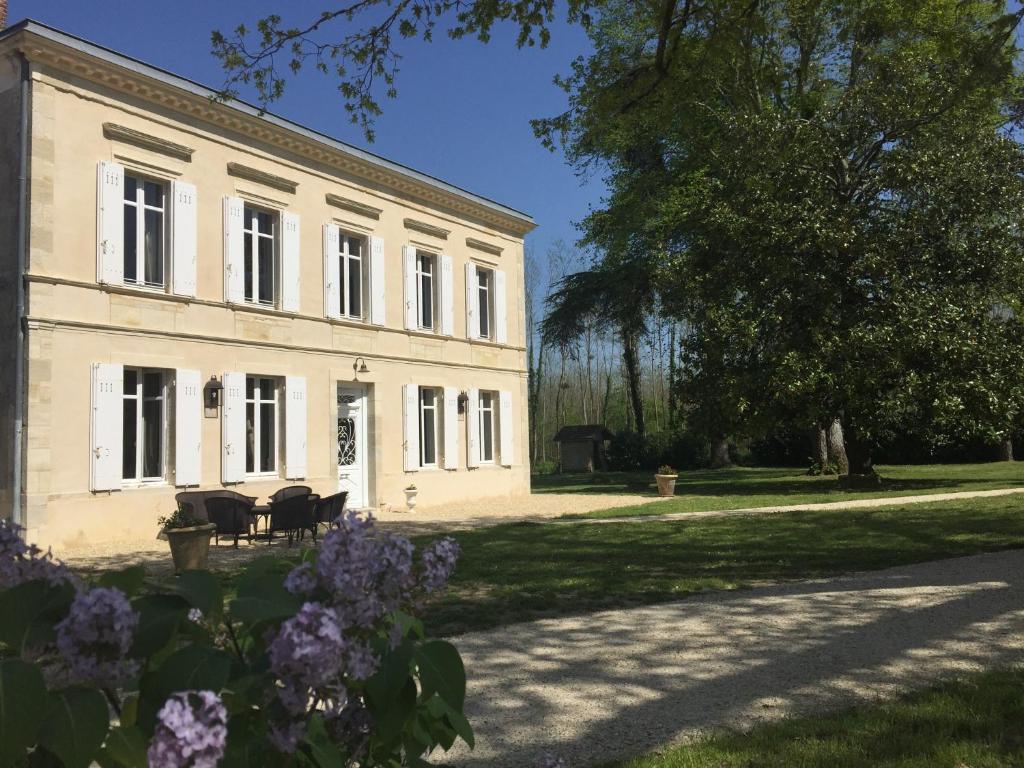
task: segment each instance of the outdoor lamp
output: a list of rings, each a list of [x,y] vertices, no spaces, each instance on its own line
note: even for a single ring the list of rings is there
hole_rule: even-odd
[[[214,374],[204,386],[204,402],[205,416],[209,418],[213,418],[217,416],[218,408],[221,402],[221,393],[223,389],[223,385]]]
[[[466,405],[468,402],[468,395],[465,391],[461,391],[457,399],[458,408],[458,412],[460,415],[465,413],[466,409]]]
[[[357,357],[353,364],[353,368],[355,372],[355,378],[357,378],[359,374],[365,374],[370,372],[366,364],[364,359],[361,357]]]

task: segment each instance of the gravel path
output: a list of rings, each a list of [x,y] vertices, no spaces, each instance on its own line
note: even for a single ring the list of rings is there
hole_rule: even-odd
[[[456,638],[470,677],[466,709],[478,737],[475,752],[458,748],[438,760],[460,766],[529,766],[543,750],[562,755],[576,768],[636,755],[715,727],[747,727],[790,714],[809,713],[874,700],[945,677],[990,666],[1024,661],[1024,550],[927,563],[849,577],[705,596],[663,605],[527,623]]]

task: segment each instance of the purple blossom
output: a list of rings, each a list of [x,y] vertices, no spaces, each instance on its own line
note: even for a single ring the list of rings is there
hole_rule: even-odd
[[[100,587],[78,593],[72,602],[68,615],[57,626],[57,647],[62,656],[70,674],[75,680],[108,683],[122,680],[135,672],[136,664],[124,659],[132,644],[133,635],[139,620],[123,592],[115,588]]]
[[[564,758],[545,752],[539,757],[535,764],[535,768],[567,768],[567,764]]]
[[[295,754],[299,743],[305,734],[306,724],[304,720],[270,724],[268,732],[268,738],[271,744],[280,752],[287,754]]]
[[[279,697],[290,713],[300,715],[307,709],[310,689],[328,689],[331,694],[339,697],[344,693],[339,678],[342,671],[347,647],[335,611],[318,603],[307,602],[297,614],[283,623],[269,646],[268,652],[272,671],[282,680],[283,688],[279,689]]]
[[[0,520],[0,590],[7,589],[29,581],[44,580],[53,585],[70,584],[77,587],[78,580],[63,564],[55,560],[50,551],[44,552],[35,545],[27,545],[21,538],[22,527],[6,520]]]
[[[307,595],[314,591],[316,587],[316,576],[312,564],[307,562],[301,564],[293,569],[286,577],[284,583],[285,589],[291,593],[297,595]]]
[[[422,567],[421,584],[425,591],[429,593],[439,590],[445,586],[453,573],[460,553],[460,548],[457,542],[449,536],[435,541],[423,549],[421,557]]]
[[[357,681],[367,680],[376,672],[379,661],[367,644],[352,644],[349,648],[346,655],[346,664],[348,676]]]
[[[187,617],[190,622],[200,624],[203,620],[203,612],[198,608],[193,607],[188,610]]]
[[[147,754],[149,768],[214,768],[224,755],[227,736],[227,712],[219,697],[213,691],[190,691],[174,694],[167,700],[157,715],[158,722]]]

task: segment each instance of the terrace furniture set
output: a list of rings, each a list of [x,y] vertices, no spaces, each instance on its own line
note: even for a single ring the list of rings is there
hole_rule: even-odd
[[[189,491],[178,493],[175,498],[180,508],[192,518],[215,524],[215,541],[219,544],[219,537],[232,537],[237,548],[239,538],[244,536],[250,543],[255,538],[265,537],[268,543],[278,534],[286,535],[290,547],[295,539],[303,537],[308,530],[315,541],[321,525],[333,526],[343,512],[348,492],[342,492],[322,498],[312,492],[311,487],[298,485],[283,488],[271,495],[267,505],[257,505],[257,497],[246,496],[230,490]],[[262,520],[264,529],[260,534],[259,524]]]

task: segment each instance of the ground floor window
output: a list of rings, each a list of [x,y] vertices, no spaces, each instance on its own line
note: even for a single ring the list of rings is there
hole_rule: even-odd
[[[251,474],[276,474],[278,470],[278,400],[279,382],[274,378],[255,376],[246,376],[246,473]]]
[[[123,438],[122,479],[127,482],[155,482],[164,480],[165,474],[166,438],[166,375],[160,370],[125,368],[123,374]]]
[[[480,391],[479,396],[478,411],[480,443],[480,462],[485,463],[494,463],[494,437],[495,433],[494,424],[494,409],[495,393],[487,391]]]
[[[430,387],[420,387],[419,393],[420,448],[420,465],[424,467],[437,467],[438,441],[438,390]]]

